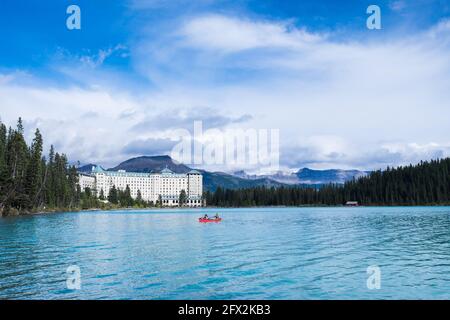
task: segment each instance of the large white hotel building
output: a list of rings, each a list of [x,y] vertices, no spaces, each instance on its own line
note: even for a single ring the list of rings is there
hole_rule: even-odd
[[[196,170],[192,170],[184,174],[175,173],[167,168],[163,169],[160,173],[146,173],[128,172],[123,170],[115,171],[108,171],[104,170],[99,166],[94,166],[91,173],[87,174],[83,173],[79,174],[79,184],[82,190],[89,188],[95,192],[98,197],[102,189],[105,197],[108,197],[110,189],[114,186],[120,190],[125,190],[127,184],[130,189],[132,198],[136,198],[139,190],[143,200],[155,203],[160,199],[163,206],[179,206],[179,197],[182,190],[185,190],[187,197],[185,205],[193,207],[197,207],[202,206],[202,199],[203,187],[202,174]]]

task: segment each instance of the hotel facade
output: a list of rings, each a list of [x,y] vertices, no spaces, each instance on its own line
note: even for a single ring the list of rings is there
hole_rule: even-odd
[[[98,197],[103,189],[104,197],[108,197],[110,189],[114,186],[119,190],[125,190],[127,184],[130,189],[132,198],[136,198],[139,190],[143,200],[156,204],[157,201],[161,200],[163,206],[179,206],[179,198],[182,190],[186,191],[186,201],[185,205],[192,207],[198,207],[202,206],[203,181],[201,173],[193,169],[187,173],[181,174],[175,173],[167,168],[163,169],[160,173],[146,173],[128,172],[123,170],[115,171],[107,171],[98,166],[94,166],[90,174],[82,173],[79,174],[79,184],[82,191],[89,187]]]

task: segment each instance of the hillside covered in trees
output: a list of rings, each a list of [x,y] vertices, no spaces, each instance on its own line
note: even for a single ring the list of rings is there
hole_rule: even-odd
[[[414,166],[399,167],[394,169],[388,168],[383,171],[375,171],[365,177],[350,181],[343,185],[328,185],[320,188],[290,187],[268,188],[261,187],[236,190],[228,190],[219,188],[214,192],[205,193],[206,203],[213,206],[237,207],[248,206],[282,206],[321,205],[329,206],[342,205],[349,201],[357,201],[362,205],[437,205],[450,204],[450,158],[439,160],[433,160],[429,162],[423,162]]]

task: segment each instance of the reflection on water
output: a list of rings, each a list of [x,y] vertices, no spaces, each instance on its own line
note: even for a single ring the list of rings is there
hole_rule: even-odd
[[[26,217],[13,217],[0,219],[0,298],[19,299],[377,299],[381,298],[406,299],[450,299],[450,207],[369,208],[291,208],[221,209],[224,222],[217,224],[199,224],[196,218],[206,212],[213,215],[217,210],[166,210],[68,213]],[[81,272],[81,290],[68,290],[66,284],[66,268],[72,265],[79,265]],[[367,277],[366,268],[372,264],[381,268],[381,290],[368,290],[366,283]]]

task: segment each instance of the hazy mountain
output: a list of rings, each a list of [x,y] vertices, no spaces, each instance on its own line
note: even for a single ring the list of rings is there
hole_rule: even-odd
[[[294,173],[288,173],[280,171],[270,175],[250,175],[243,171],[238,171],[234,173],[235,176],[241,178],[249,180],[262,179],[262,178],[271,180],[279,183],[293,185],[299,184],[306,185],[316,185],[333,183],[342,184],[347,181],[369,174],[367,172],[356,170],[343,170],[339,169],[317,170],[307,168],[303,168]]]
[[[86,173],[90,173],[92,171],[92,167],[96,167],[98,165],[94,164],[86,164],[88,165],[84,165],[78,168],[77,167],[78,172]]]
[[[268,175],[251,175],[242,170],[241,171],[237,171],[233,173],[234,176],[245,179],[252,180],[262,179],[266,179],[283,184],[290,184],[288,185],[300,184],[302,183],[298,177],[297,178],[296,174],[279,171],[274,174]]]
[[[235,176],[227,173],[219,172],[208,172],[203,170],[199,170],[203,175],[203,182],[205,190],[214,191],[218,187],[230,189],[248,188],[252,187],[261,186],[265,186],[270,187],[275,186],[279,186],[283,185],[283,184],[273,180],[265,178],[247,179]]]
[[[130,159],[125,161],[121,163],[115,167],[107,169],[111,171],[123,170],[131,172],[159,172],[166,167],[176,173],[186,173],[192,169],[183,164],[177,162],[173,160],[170,156],[166,155],[159,156],[143,156]]]
[[[358,178],[364,176],[368,174],[368,172],[356,170],[343,170],[339,169],[319,170],[315,170],[307,168],[301,168],[295,175],[300,179],[301,183],[310,184],[322,184],[335,183],[342,184],[354,178]]]

